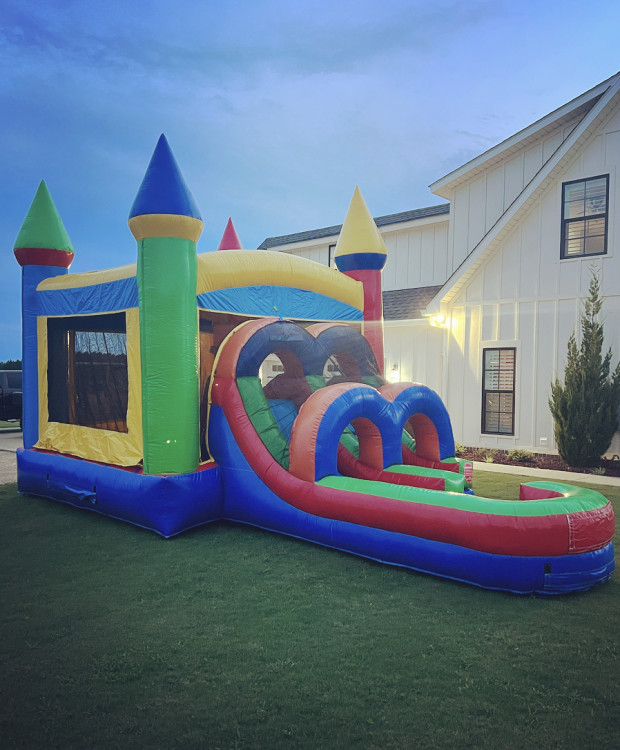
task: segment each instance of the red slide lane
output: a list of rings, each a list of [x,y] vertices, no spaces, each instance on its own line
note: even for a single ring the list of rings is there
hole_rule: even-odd
[[[384,482],[392,484],[426,488],[445,492],[445,479],[438,477],[427,477],[386,471],[372,467],[356,459],[354,455],[341,444],[338,445],[338,469],[343,475],[367,480]]]
[[[412,451],[408,447],[403,445],[403,463],[407,465],[437,469],[459,473],[460,469],[458,464],[431,460],[423,458]]]
[[[434,540],[496,554],[523,556],[564,555],[570,553],[568,520],[565,515],[538,517],[514,517],[471,512],[419,502],[408,502],[353,492],[336,490],[298,479],[284,469],[273,459],[255,431],[246,412],[234,379],[215,377],[211,393],[212,402],[222,408],[234,437],[251,468],[276,495],[300,510],[319,516]]]

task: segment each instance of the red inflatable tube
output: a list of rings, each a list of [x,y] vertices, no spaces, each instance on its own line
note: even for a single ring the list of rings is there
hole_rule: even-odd
[[[426,459],[419,456],[408,448],[407,446],[403,445],[402,449],[403,455],[403,463],[407,465],[451,471],[458,473],[460,472],[459,464]]]
[[[367,480],[387,482],[392,484],[405,485],[441,491],[445,491],[445,480],[439,477],[425,477],[386,471],[372,467],[356,459],[354,455],[343,446],[338,445],[338,471],[345,476],[354,477]]]
[[[440,541],[495,554],[519,556],[558,556],[572,553],[568,517],[562,514],[539,517],[512,517],[466,511],[417,502],[413,503],[334,489],[298,479],[285,470],[273,459],[252,427],[235,382],[228,379],[215,378],[211,392],[212,402],[223,409],[234,437],[252,469],[275,494],[302,511],[322,517],[403,533],[418,537]],[[600,528],[601,537],[592,548],[598,548],[608,541],[607,531]]]
[[[605,537],[611,540],[615,531],[615,518],[611,504],[609,503],[604,507],[583,512],[568,514],[567,519],[569,526],[569,552],[574,554],[591,551],[597,549],[601,546],[599,539]]]
[[[531,500],[547,499],[555,497],[562,497],[561,493],[551,490],[538,487],[533,487],[526,485],[520,485],[520,494],[519,499],[524,501]]]

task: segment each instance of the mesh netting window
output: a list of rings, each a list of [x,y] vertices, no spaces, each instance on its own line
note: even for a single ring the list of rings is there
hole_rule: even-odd
[[[127,432],[128,380],[125,314],[117,314],[76,318],[48,319],[48,342],[49,356],[48,379],[48,406],[51,421],[122,432]]]

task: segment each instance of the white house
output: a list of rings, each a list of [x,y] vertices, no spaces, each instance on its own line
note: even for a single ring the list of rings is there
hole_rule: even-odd
[[[601,282],[606,345],[612,347],[615,363],[620,353],[620,94],[619,73],[432,184],[431,190],[449,203],[375,219],[389,251],[384,274],[385,359],[386,375],[425,383],[440,393],[451,415],[456,440],[467,445],[507,449],[518,447],[547,452],[555,450],[553,423],[548,406],[551,380],[563,372],[569,334],[579,328],[580,314],[592,273],[597,273]],[[302,255],[329,264],[340,226],[266,239],[261,247]]]

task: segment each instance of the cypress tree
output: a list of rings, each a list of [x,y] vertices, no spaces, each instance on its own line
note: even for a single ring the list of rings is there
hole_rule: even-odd
[[[559,454],[569,466],[590,466],[597,465],[610,444],[613,436],[618,427],[618,408],[620,404],[620,361],[612,374],[611,369],[612,352],[610,348],[604,358],[602,353],[604,338],[603,324],[598,321],[602,305],[599,279],[593,273],[581,318],[581,341],[578,347],[574,332],[569,339],[566,365],[563,384],[557,377],[551,385],[551,395],[549,405],[554,421],[554,432]]]

